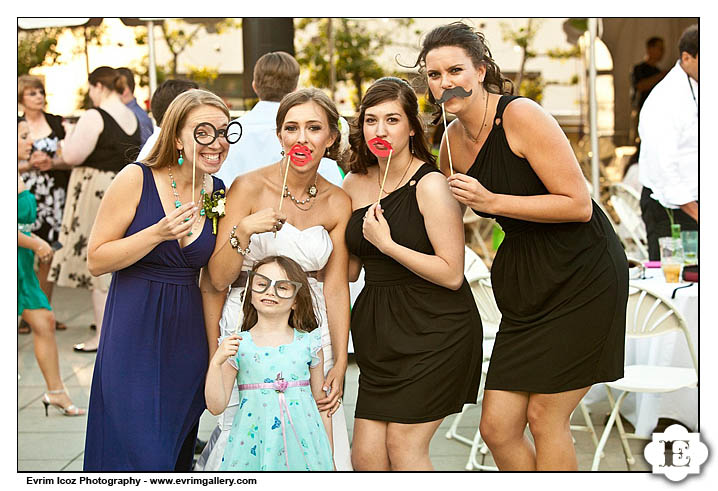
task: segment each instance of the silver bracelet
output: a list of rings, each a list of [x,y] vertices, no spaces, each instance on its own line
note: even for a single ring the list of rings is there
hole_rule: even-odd
[[[229,242],[232,248],[236,249],[237,253],[241,254],[241,255],[245,256],[251,252],[249,246],[245,249],[242,249],[239,240],[236,236],[237,225],[234,225],[230,233],[230,237]]]

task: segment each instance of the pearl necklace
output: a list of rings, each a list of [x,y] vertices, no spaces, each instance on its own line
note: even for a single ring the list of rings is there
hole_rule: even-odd
[[[171,171],[171,166],[168,166],[168,170],[169,176],[171,180],[171,187],[175,200],[175,208],[178,208],[182,206],[182,202],[181,201],[177,190],[177,186]],[[202,202],[205,193],[206,181],[207,174],[203,173],[202,183],[202,187],[200,191],[200,199]],[[198,224],[200,220],[198,220],[192,227],[186,236],[192,236],[194,231]],[[201,207],[199,212],[200,216],[205,216],[205,211],[203,207]],[[189,221],[191,217],[187,217],[184,221]]]
[[[308,197],[302,200],[296,199],[289,190],[287,185],[284,186],[283,195],[284,197],[288,197],[294,204],[296,207],[302,211],[308,211],[313,206],[313,202],[308,208],[302,208],[301,206],[305,205],[318,195],[317,181],[318,179],[318,171],[315,175],[315,179],[313,184],[306,190]],[[281,174],[281,167],[280,172]]]

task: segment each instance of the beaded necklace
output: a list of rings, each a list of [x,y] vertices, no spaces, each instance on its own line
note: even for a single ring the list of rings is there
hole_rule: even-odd
[[[171,170],[171,166],[168,166],[168,170],[169,176],[171,180],[171,187],[175,200],[175,208],[178,208],[182,206],[182,203],[180,199],[178,194],[176,181],[175,181]],[[200,191],[200,200],[203,200],[203,195],[205,194],[206,180],[207,174],[203,172],[202,184],[202,188]],[[198,220],[192,227],[186,236],[192,236],[194,231],[198,224],[200,220]],[[205,216],[205,211],[202,206],[199,211],[200,216]],[[184,221],[189,221],[191,217],[187,217]]]

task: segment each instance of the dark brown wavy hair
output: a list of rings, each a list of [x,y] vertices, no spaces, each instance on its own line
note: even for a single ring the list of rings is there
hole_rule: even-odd
[[[350,163],[350,171],[366,175],[368,167],[379,164],[376,156],[370,152],[364,137],[363,128],[366,110],[384,102],[395,100],[399,101],[412,129],[415,133],[411,150],[414,155],[420,160],[435,165],[435,158],[429,150],[422,122],[419,116],[417,96],[407,81],[396,77],[384,77],[379,79],[371,85],[364,95],[361,102],[358,116],[350,126],[350,133],[349,140],[352,152]]]
[[[290,312],[288,323],[294,329],[304,332],[310,332],[317,328],[319,324],[314,308],[313,295],[306,273],[302,269],[294,260],[283,256],[269,256],[254,264],[252,272],[256,271],[263,265],[275,263],[281,267],[289,280],[303,284],[295,296],[295,308]],[[251,299],[252,291],[249,284],[246,285],[243,312],[244,318],[241,331],[248,331],[258,322],[258,315],[256,309],[252,304]]]
[[[115,69],[108,66],[102,66],[97,68],[89,75],[88,80],[91,85],[95,85],[99,83],[106,88],[116,92],[121,95],[127,86],[127,84],[123,76]]]
[[[512,95],[515,86],[511,80],[503,76],[488,47],[484,35],[462,22],[454,22],[449,24],[440,26],[434,29],[427,34],[422,43],[422,48],[413,67],[419,66],[421,74],[425,73],[426,66],[426,55],[433,49],[446,46],[453,46],[462,48],[472,60],[475,68],[484,66],[486,70],[486,75],[483,82],[484,89],[491,93]],[[431,124],[437,124],[441,119],[442,114],[440,106],[436,105],[435,99],[430,89],[427,89],[427,100],[435,105],[437,109],[433,114],[434,118]]]

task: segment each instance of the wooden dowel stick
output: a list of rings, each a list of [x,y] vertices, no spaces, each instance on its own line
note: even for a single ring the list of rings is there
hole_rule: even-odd
[[[286,162],[286,169],[284,174],[283,181],[280,193],[280,199],[278,209],[278,211],[281,211],[284,197],[289,166],[289,157],[288,155],[282,160]],[[277,235],[276,227],[274,233],[274,239]],[[280,161],[280,175],[281,173],[282,161]]]
[[[195,140],[193,148],[193,164],[192,185],[192,201],[194,205],[195,199],[195,183],[196,165],[196,161],[197,155],[196,148],[197,144]]]
[[[390,163],[393,152],[393,149],[390,149],[390,151],[387,162],[385,171],[381,185],[378,198],[377,201],[377,205],[378,205],[382,196],[385,183],[388,173]]]
[[[243,309],[246,298],[248,294],[249,284],[249,270],[247,273],[247,279],[245,283],[244,291],[241,294],[241,298],[240,305],[238,313],[238,319],[234,334],[237,335],[241,332],[241,326],[243,318]]]
[[[285,192],[287,178],[289,165],[288,164],[288,156],[282,161],[286,161],[286,168],[283,179],[283,182],[280,193],[280,199],[278,209],[278,211],[281,211],[282,207],[283,200]],[[280,161],[280,175],[281,173],[281,169],[282,165]]]
[[[448,133],[448,128],[446,120],[446,116],[443,102],[442,105],[442,111],[443,119],[445,127],[445,133],[447,145],[447,149],[450,167],[450,175],[453,175],[453,164],[451,154],[449,138]]]

